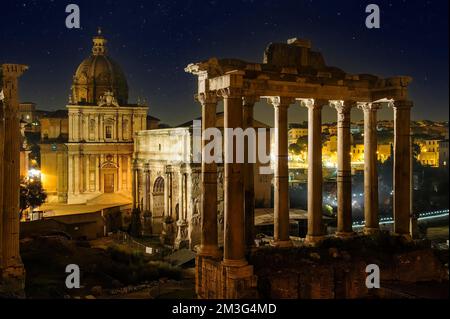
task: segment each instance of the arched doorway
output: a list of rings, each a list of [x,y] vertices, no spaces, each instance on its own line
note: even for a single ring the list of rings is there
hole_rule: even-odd
[[[152,212],[154,217],[159,218],[157,217],[162,217],[164,214],[164,179],[163,177],[159,177],[155,180],[152,193],[153,199],[153,203]]]

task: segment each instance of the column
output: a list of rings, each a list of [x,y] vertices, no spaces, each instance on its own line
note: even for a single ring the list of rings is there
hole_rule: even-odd
[[[137,208],[138,199],[137,186],[137,171],[134,164],[133,163],[132,174],[132,188],[133,206],[133,210]]]
[[[337,110],[337,137],[338,141],[337,150],[338,161],[337,180],[337,200],[338,204],[337,211],[337,230],[336,235],[340,237],[347,237],[353,235],[352,226],[352,209],[351,160],[351,134],[350,129],[351,123],[350,116],[351,108],[354,102],[334,101],[330,101],[330,105]]]
[[[183,198],[184,186],[184,175],[181,170],[181,166],[180,165],[180,169],[177,174],[178,180],[178,213],[179,215],[178,220],[183,220],[184,218],[183,209],[184,211],[184,202]]]
[[[104,141],[105,136],[104,134],[103,115],[99,115],[99,123],[100,121],[99,128],[99,141]]]
[[[0,238],[1,254],[0,274],[4,280],[5,290],[18,291],[23,289],[24,270],[19,251],[19,212],[20,168],[20,147],[21,139],[19,119],[18,78],[27,70],[27,66],[11,64],[0,65],[0,89],[4,94],[4,98],[2,102],[2,110],[4,121],[0,124],[5,142],[2,146],[3,150],[3,156],[0,160],[3,171],[2,178],[3,186],[0,191],[3,192],[0,210],[2,211],[0,225],[2,229],[0,233],[2,237]]]
[[[184,211],[185,201],[184,203],[185,183],[185,175],[181,166],[180,165],[180,169],[177,174],[179,187],[178,190],[178,198],[179,208],[178,212],[179,214],[177,222],[176,220],[177,230],[177,236],[175,242],[175,246],[179,249],[183,247],[188,246],[186,235],[187,235],[187,229],[189,225],[185,218]]]
[[[236,154],[237,148],[237,142],[232,132],[236,128],[242,128],[243,109],[242,102],[242,92],[238,89],[229,89],[222,90],[224,101],[224,128],[225,132],[224,143],[224,154],[225,158],[224,169],[224,210],[225,214],[224,237],[224,258],[223,262],[225,266],[232,266],[239,267],[247,265],[245,257],[245,229],[244,206],[243,163],[237,163],[237,158]]]
[[[170,198],[169,204],[169,208],[170,216],[174,217],[173,197],[173,172],[172,169],[169,175],[170,179],[169,190],[169,200]]]
[[[255,208],[254,174],[255,163],[250,163],[248,150],[249,143],[247,138],[244,144],[245,159],[244,168],[244,205],[245,227],[245,237],[247,252],[255,248],[255,216],[254,212]],[[254,97],[247,96],[243,98],[243,129],[253,128],[254,114],[254,105],[257,99]],[[254,144],[255,149],[257,144],[255,139]]]
[[[123,185],[123,170],[122,155],[118,154],[117,156],[118,172],[118,191],[122,191]]]
[[[144,164],[143,177],[143,204],[142,211],[144,212],[148,210],[148,172],[148,168],[146,164]]]
[[[118,114],[117,117],[117,124],[118,130],[117,139],[119,142],[123,140],[123,135],[122,131],[123,127],[123,118],[121,114]]]
[[[411,101],[395,101],[393,106],[394,112],[394,181],[393,185],[394,191],[394,232],[396,234],[410,238],[410,226],[411,205],[410,201],[411,197],[411,176],[410,172],[411,166],[410,124],[411,119],[410,115],[413,104]]]
[[[138,206],[142,213],[143,209],[143,206],[144,202],[143,197],[144,199],[144,190],[143,186],[144,178],[144,173],[143,169],[142,164],[139,164],[139,166],[137,170],[137,191],[138,197],[137,195],[138,201]]]
[[[82,115],[82,120],[83,126],[82,139],[86,141],[89,141],[89,115],[83,114]]]
[[[378,204],[378,185],[377,162],[377,111],[380,107],[380,104],[376,103],[359,103],[358,107],[363,110],[364,114],[364,202],[365,224],[364,232],[367,234],[372,234],[379,231]]]
[[[322,162],[322,148],[321,125],[321,113],[324,102],[320,101],[314,101],[314,99],[301,99],[302,104],[308,108],[308,193],[307,197],[308,207],[308,230],[306,238],[306,241],[313,244],[322,240],[324,236],[322,218]]]
[[[99,192],[101,191],[100,178],[100,162],[99,155],[96,155],[95,158],[95,168],[96,170],[95,175],[95,179],[96,191]]]
[[[170,216],[173,217],[173,185],[172,174],[173,176],[172,168],[173,167],[170,166],[166,167],[165,191],[166,199],[166,216]]]
[[[73,165],[74,161],[73,160],[73,156],[71,152],[69,152],[68,155],[68,192],[69,194],[73,194],[74,190],[74,186],[73,171],[74,166]]]
[[[85,192],[89,192],[91,191],[90,186],[90,155],[85,155],[85,160],[86,158],[85,165]]]
[[[77,155],[74,155],[74,194],[77,195],[79,194],[80,190],[80,169],[79,154],[75,154]]]
[[[99,141],[99,117],[96,115],[94,115],[95,127],[94,132],[95,136],[94,134],[94,139],[95,141]]]
[[[149,211],[152,215],[153,211],[153,196],[152,191],[153,193],[152,176],[152,172],[150,167],[149,165],[148,180],[148,185],[149,207]]]
[[[4,180],[3,176],[4,170],[4,158],[5,136],[5,116],[4,111],[5,107],[3,98],[0,101],[0,271],[2,268],[3,263],[2,258],[2,254],[3,247],[2,249],[3,234],[2,236],[3,230],[3,198]],[[0,76],[0,92],[3,88],[2,78]],[[0,68],[2,67],[0,64]]]
[[[78,141],[81,141],[83,138],[83,116],[80,110],[78,114]]]
[[[170,216],[169,211],[169,176],[167,171],[166,171],[164,181],[164,217],[169,216]],[[167,170],[167,168],[165,169]]]
[[[85,161],[84,154],[80,154],[79,157],[79,166],[80,164],[79,173],[79,189],[80,193],[84,193],[85,189],[84,187],[85,185],[85,174],[86,176],[84,161]]]
[[[206,139],[205,133],[208,128],[216,128],[216,108],[218,100],[215,94],[209,92],[200,94],[196,98],[201,105],[202,111],[202,146],[201,199],[201,242],[199,254],[204,256],[217,257],[220,255],[218,247],[217,202],[217,164],[214,162],[210,163],[205,161],[206,154],[204,153],[206,145],[211,141]]]
[[[275,115],[274,121],[275,131],[275,163],[274,186],[274,239],[273,246],[288,247],[292,246],[289,235],[289,191],[288,168],[288,111],[289,105],[295,101],[291,98],[277,97],[273,97],[268,99],[274,107]]]

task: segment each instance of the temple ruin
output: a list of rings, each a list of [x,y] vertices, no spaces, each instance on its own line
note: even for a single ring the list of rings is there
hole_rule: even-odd
[[[336,236],[349,237],[354,235],[352,229],[350,141],[350,112],[352,108],[359,108],[364,114],[364,136],[365,158],[364,182],[365,234],[373,234],[379,231],[377,167],[377,139],[376,135],[377,111],[382,107],[392,107],[394,112],[394,233],[405,238],[410,238],[410,111],[413,104],[408,98],[408,86],[413,79],[406,76],[383,78],[366,74],[350,74],[338,68],[327,65],[321,53],[312,50],[310,40],[291,39],[286,43],[272,43],[265,50],[263,63],[253,63],[235,59],[212,59],[187,66],[186,71],[198,77],[198,90],[196,97],[202,108],[202,130],[214,126],[218,100],[224,100],[224,128],[245,128],[253,119],[253,108],[256,101],[264,98],[274,109],[274,123],[277,130],[275,156],[274,195],[274,237],[272,245],[280,248],[293,246],[289,236],[288,161],[288,108],[294,105],[308,108],[308,230],[305,243],[314,245],[326,238],[322,222],[322,163],[321,114],[323,107],[336,108],[338,128],[338,223]],[[199,298],[237,298],[248,297],[247,293],[256,287],[257,279],[245,256],[247,252],[254,250],[254,194],[252,179],[252,164],[224,163],[224,206],[225,224],[223,253],[219,250],[217,224],[217,169],[215,164],[202,163],[202,232],[201,243],[196,262],[196,290]],[[225,145],[230,142],[225,136]]]

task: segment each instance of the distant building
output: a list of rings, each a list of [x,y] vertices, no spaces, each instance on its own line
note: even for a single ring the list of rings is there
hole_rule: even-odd
[[[25,134],[25,127],[28,123],[22,120],[20,122],[21,141],[20,148],[20,177],[22,178],[27,176],[28,175],[29,165],[29,155],[31,151],[30,150]]]
[[[149,115],[147,115],[147,129],[150,130],[154,129],[158,129],[160,125],[160,119],[157,118]]]
[[[421,150],[418,158],[420,163],[425,166],[438,167],[439,165],[439,148],[440,140],[433,139],[431,140],[423,140],[419,142]]]
[[[19,109],[20,119],[26,122],[27,123],[31,123],[35,120],[36,104],[31,102],[24,102],[19,104]]]
[[[289,145],[292,144],[296,144],[299,138],[303,137],[308,136],[308,126],[304,124],[291,123],[289,126],[288,135],[288,141]]]
[[[32,102],[24,102],[19,104],[19,112],[20,120],[24,121],[25,125],[25,131],[28,132],[39,132],[39,115],[40,111],[36,109],[36,104]]]
[[[390,144],[378,144],[377,149],[377,160],[383,163],[392,156],[393,151],[393,147],[392,143]]]
[[[39,144],[41,157],[41,177],[43,186],[47,193],[49,202],[67,202],[68,178],[68,157],[66,144],[68,141],[68,114],[67,110],[60,110],[51,112],[43,112],[40,118],[41,130],[41,143]]]
[[[439,142],[439,167],[444,169],[448,169],[449,161],[449,140],[448,138],[445,140],[443,140]]]
[[[158,127],[159,119],[147,116],[148,107],[145,102],[136,104],[128,104],[128,85],[125,75],[118,63],[111,59],[107,53],[107,41],[100,31],[93,39],[92,54],[77,67],[73,80],[67,111],[58,111],[54,114],[41,116],[41,153],[43,184],[49,194],[48,201],[72,204],[85,204],[93,200],[101,200],[100,195],[107,194],[107,203],[113,199],[118,201],[132,203],[132,181],[131,166],[134,144],[133,139],[136,132],[146,129],[148,124],[152,129]]]

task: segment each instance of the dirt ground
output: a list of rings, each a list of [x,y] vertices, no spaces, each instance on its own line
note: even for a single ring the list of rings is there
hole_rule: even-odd
[[[26,297],[33,299],[64,298],[96,298],[123,299],[172,298],[193,298],[195,294],[195,281],[192,270],[172,266],[164,262],[152,261],[145,256],[116,245],[107,239],[91,242],[76,242],[61,236],[41,236],[41,237],[21,239],[21,254],[26,270]],[[79,266],[81,274],[80,289],[67,289],[65,283],[68,274],[64,271],[69,264],[75,264]]]

